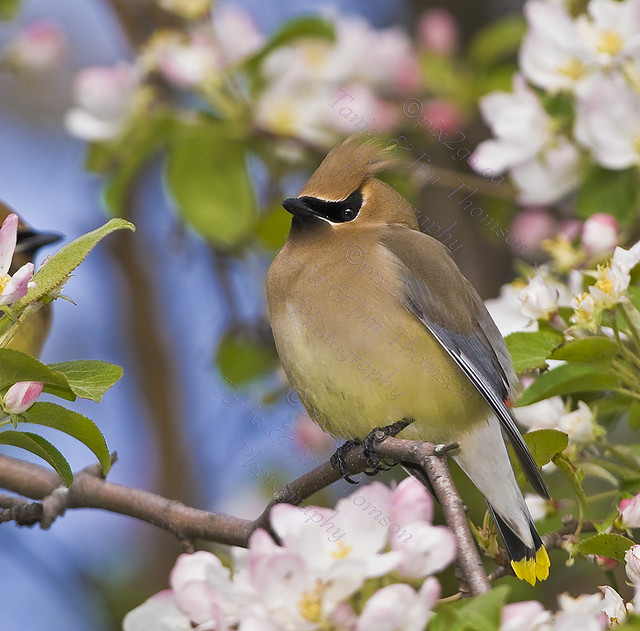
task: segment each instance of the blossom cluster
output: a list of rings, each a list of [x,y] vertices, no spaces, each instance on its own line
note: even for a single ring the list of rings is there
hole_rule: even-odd
[[[253,91],[255,83],[248,75],[244,62],[263,48],[267,40],[246,11],[233,5],[221,5],[215,9],[212,21],[200,20],[185,28],[156,31],[146,43],[137,59],[110,67],[90,67],[78,72],[74,85],[75,107],[69,111],[66,121],[69,132],[86,140],[105,140],[115,137],[125,129],[128,121],[149,106],[151,95],[148,79],[159,77],[176,91],[192,90],[210,102],[220,115],[228,119],[242,117],[255,129],[286,137],[292,137],[327,146],[341,134],[352,132],[350,119],[339,116],[326,105],[340,87],[354,96],[358,113],[380,131],[389,130],[395,121],[396,111],[385,95],[414,91],[421,86],[422,76],[413,44],[404,30],[397,28],[377,30],[361,17],[334,15],[335,41],[319,37],[302,37],[269,53],[262,64],[259,90]],[[439,41],[432,45],[441,47],[447,44]],[[432,39],[431,30],[424,35]]]
[[[127,615],[124,622],[124,631],[140,631],[151,628],[192,629],[224,629],[228,628],[303,631],[330,628],[351,629],[355,631],[377,628],[420,631],[425,628],[440,593],[440,583],[433,575],[447,567],[456,558],[455,536],[445,527],[432,525],[433,501],[424,487],[412,478],[407,478],[393,490],[376,482],[358,490],[357,495],[367,497],[367,506],[356,505],[350,497],[339,500],[334,509],[281,504],[273,508],[270,517],[272,527],[282,543],[278,545],[265,530],[252,533],[247,550],[233,548],[233,573],[217,557],[205,551],[179,557],[170,577],[171,588],[155,595]],[[409,540],[392,537],[374,517],[385,513],[413,534]],[[326,535],[338,525],[347,534],[337,540]],[[309,510],[323,517],[321,521],[309,518]]]
[[[640,1],[590,0],[584,14],[572,17],[565,3],[554,0],[527,0],[524,9],[528,29],[520,50],[519,60],[520,72],[514,77],[512,93],[494,92],[481,99],[480,110],[496,138],[481,143],[476,150],[478,172],[489,167],[498,172],[508,170],[518,190],[520,202],[547,204],[555,202],[578,187],[583,173],[582,155],[605,169],[620,170],[640,164],[640,87],[637,76],[640,59]],[[571,114],[551,112],[548,104],[552,98],[565,98]]]

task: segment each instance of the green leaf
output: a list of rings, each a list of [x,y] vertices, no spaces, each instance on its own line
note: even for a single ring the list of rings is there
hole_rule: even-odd
[[[49,366],[52,370],[63,373],[67,378],[71,390],[79,397],[99,402],[106,391],[111,387],[121,378],[123,371],[121,367],[107,362],[95,360],[78,360],[61,363],[51,364]]]
[[[616,631],[640,631],[640,615],[634,613],[630,613],[629,617],[625,620],[623,624],[615,627]]]
[[[61,478],[65,485],[68,487],[73,483],[73,474],[68,463],[61,453],[50,443],[39,435],[28,432],[23,432],[12,430],[7,430],[0,433],[0,443],[17,447],[33,453],[47,462],[51,465]]]
[[[609,363],[618,352],[619,348],[615,340],[609,338],[593,336],[571,340],[556,349],[551,353],[550,358],[553,359],[578,362]]]
[[[585,556],[592,554],[606,557],[624,563],[624,556],[626,552],[635,542],[630,539],[621,535],[610,533],[601,533],[578,542],[574,547],[574,551]]]
[[[524,440],[538,467],[541,467],[563,452],[568,444],[568,436],[563,432],[553,429],[542,429],[540,430],[535,430],[523,435]],[[508,448],[510,457],[517,480],[520,485],[524,485],[528,481],[514,452],[513,448],[509,443]]]
[[[26,413],[28,422],[57,429],[71,436],[81,442],[93,452],[102,466],[103,475],[107,474],[111,466],[111,461],[109,451],[104,436],[92,420],[80,414],[53,403],[47,402],[36,402]]]
[[[257,53],[248,59],[244,65],[249,70],[254,70],[273,51],[280,47],[291,44],[296,40],[302,38],[319,38],[331,42],[335,41],[335,30],[332,22],[328,20],[315,16],[300,16],[292,19],[286,22],[278,29],[274,33],[263,48]]]
[[[167,162],[166,175],[167,184],[181,217],[204,237],[218,247],[229,248],[236,246],[249,235],[256,221],[253,189],[247,170],[244,149],[237,138],[233,137],[229,128],[225,123],[202,119],[199,123],[181,125],[172,140]]]
[[[630,427],[635,430],[640,430],[640,401],[636,400],[633,400],[629,407],[627,420]]]
[[[599,365],[573,362],[559,366],[540,375],[534,382],[522,395],[517,402],[518,407],[528,405],[556,395],[574,394],[582,392],[614,389],[620,387],[619,377],[613,372]]]
[[[510,56],[515,56],[526,30],[526,23],[523,17],[518,15],[505,18],[494,22],[478,31],[471,40],[468,50],[468,57],[473,62],[484,67],[496,64],[503,61]]]
[[[52,255],[45,265],[41,266],[33,278],[35,286],[28,291],[27,295],[15,303],[13,310],[18,312],[30,303],[43,297],[61,287],[66,281],[71,273],[86,257],[102,238],[119,229],[129,229],[134,231],[135,227],[130,222],[117,218],[111,220],[103,226],[76,239]]]
[[[501,612],[511,587],[507,585],[500,585],[491,589],[491,590],[473,598],[460,600],[450,603],[442,603],[436,606],[436,616],[429,623],[429,631],[497,631],[500,626]]]
[[[585,219],[598,212],[612,214],[625,227],[629,226],[635,216],[640,188],[637,171],[634,166],[624,170],[610,170],[597,166],[593,166],[585,178],[578,194],[576,205],[576,211],[581,218]]]
[[[237,385],[242,385],[271,371],[278,363],[277,353],[270,339],[263,339],[257,335],[251,335],[243,330],[231,330],[223,336],[216,353],[216,363],[222,375],[227,379]]]
[[[541,467],[551,461],[555,457],[563,452],[566,448],[568,444],[568,435],[561,431],[553,429],[541,429],[529,432],[523,436],[524,439],[538,466]]]
[[[21,0],[0,0],[0,20],[4,21],[8,21],[14,19],[20,9],[21,5]]]
[[[516,332],[509,335],[504,339],[511,354],[515,371],[519,373],[536,368],[541,368],[546,367],[546,360],[552,351],[563,342],[564,336],[559,331],[546,330],[531,332]]]
[[[71,388],[65,375],[52,369],[34,358],[21,352],[12,349],[2,348],[0,352],[0,393],[19,381],[38,381],[44,383],[44,391],[69,400],[74,401],[76,396]]]

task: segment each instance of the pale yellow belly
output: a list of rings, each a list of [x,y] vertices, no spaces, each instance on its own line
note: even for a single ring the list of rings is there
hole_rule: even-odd
[[[310,268],[299,265],[278,274],[277,281],[286,284],[286,299],[275,301],[268,285],[270,317],[278,350],[284,370],[313,418],[325,429],[337,437],[363,439],[375,426],[385,426],[404,418],[412,418],[416,421],[401,433],[401,437],[439,442],[453,441],[465,433],[476,423],[486,419],[489,413],[487,406],[466,377],[419,320],[400,304],[398,285],[380,282],[381,278],[356,278],[347,263],[342,273],[336,275],[336,267],[342,261],[333,261],[330,268],[333,281],[323,274],[322,266],[316,264],[312,273],[307,273]]]

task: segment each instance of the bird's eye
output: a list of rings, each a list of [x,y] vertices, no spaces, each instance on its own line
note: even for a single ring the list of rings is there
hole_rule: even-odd
[[[342,210],[342,217],[344,221],[349,221],[353,219],[356,215],[356,211],[351,208],[346,208]]]

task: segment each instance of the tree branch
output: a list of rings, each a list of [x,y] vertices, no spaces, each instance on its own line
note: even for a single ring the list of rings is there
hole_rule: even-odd
[[[0,522],[14,520],[21,525],[32,525],[39,522],[43,529],[49,528],[55,519],[68,509],[83,508],[97,508],[133,517],[174,533],[188,550],[191,546],[191,540],[198,539],[243,547],[247,547],[250,536],[257,528],[264,528],[274,535],[269,525],[269,512],[276,503],[286,502],[297,505],[310,496],[340,479],[341,475],[329,462],[325,462],[282,488],[257,519],[253,521],[197,509],[150,492],[113,483],[101,477],[99,468],[94,465],[75,474],[74,482],[68,489],[62,485],[57,474],[40,466],[7,456],[0,456],[0,487],[41,502],[29,504],[20,498],[3,497],[2,506],[10,506],[0,512]],[[476,595],[488,590],[490,586],[468,525],[464,507],[451,479],[446,460],[446,448],[428,443],[397,439],[378,431],[371,451],[379,457],[417,464],[425,470],[443,509],[446,521],[456,536],[458,544],[458,563],[461,570],[461,590]],[[363,448],[359,446],[350,450],[345,457],[346,470],[353,475],[360,473],[369,466]]]

